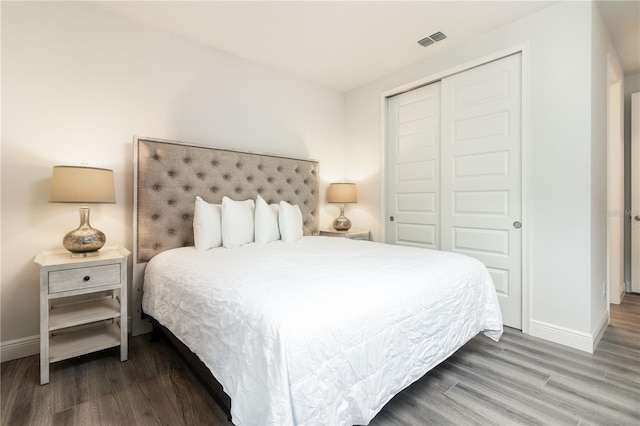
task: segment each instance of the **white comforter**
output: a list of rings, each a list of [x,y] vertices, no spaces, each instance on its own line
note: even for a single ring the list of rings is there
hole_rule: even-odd
[[[502,334],[502,318],[490,276],[481,262],[459,254],[327,237],[305,237],[294,243],[251,244],[231,249],[218,248],[204,252],[188,247],[166,251],[154,257],[146,267],[143,303],[143,310],[169,329],[203,361],[222,385],[232,401],[231,413],[235,424],[367,424],[392,397],[449,356],[480,331],[497,341]]]

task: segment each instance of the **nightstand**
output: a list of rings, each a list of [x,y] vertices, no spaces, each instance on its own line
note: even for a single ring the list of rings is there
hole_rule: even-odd
[[[122,247],[103,247],[97,256],[72,258],[71,253],[64,249],[40,252],[33,261],[40,266],[40,375],[41,384],[49,384],[49,364],[69,358],[113,347],[120,346],[120,361],[126,361],[128,354],[127,325],[127,258],[131,252]]]
[[[351,239],[356,240],[361,240],[370,241],[370,233],[368,230],[351,228],[347,231],[338,231],[334,229],[325,229],[319,231],[319,236],[342,237]]]

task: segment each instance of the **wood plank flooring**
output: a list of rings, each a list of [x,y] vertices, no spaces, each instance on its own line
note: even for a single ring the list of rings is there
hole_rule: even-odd
[[[611,322],[594,354],[589,354],[531,337],[508,328],[500,342],[496,343],[481,335],[473,339],[449,359],[392,399],[374,419],[371,425],[640,425],[640,295],[628,294],[621,305],[612,305]],[[130,339],[129,361],[120,363],[117,348],[53,364],[51,370],[51,384],[39,386],[38,355],[0,364],[0,425],[230,425],[223,413],[166,341],[150,342],[148,335]]]

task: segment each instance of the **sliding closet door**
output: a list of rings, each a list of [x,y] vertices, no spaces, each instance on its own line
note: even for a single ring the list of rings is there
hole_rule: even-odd
[[[388,243],[431,248],[439,248],[439,175],[440,101],[439,97],[440,83],[435,83],[390,98],[387,103],[387,194],[386,199],[387,207],[386,239]]]
[[[499,298],[505,325],[521,328],[521,116],[521,58],[519,53],[443,79],[441,89],[442,121],[441,136],[441,249],[467,254],[478,259],[486,265],[492,277]]]
[[[640,293],[640,92],[636,92],[631,94],[631,187],[632,197],[631,204],[632,208],[631,233],[631,292]]]

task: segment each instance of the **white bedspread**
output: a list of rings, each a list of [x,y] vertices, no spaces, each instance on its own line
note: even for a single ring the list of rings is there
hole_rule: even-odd
[[[166,251],[154,257],[146,267],[143,303],[143,309],[171,331],[200,357],[223,386],[232,401],[231,413],[235,424],[367,424],[392,397],[449,356],[480,331],[497,341],[502,333],[502,318],[493,284],[486,269],[480,262],[460,254],[327,237],[305,237],[294,243],[251,244],[231,249],[218,248],[204,252],[188,247]]]

